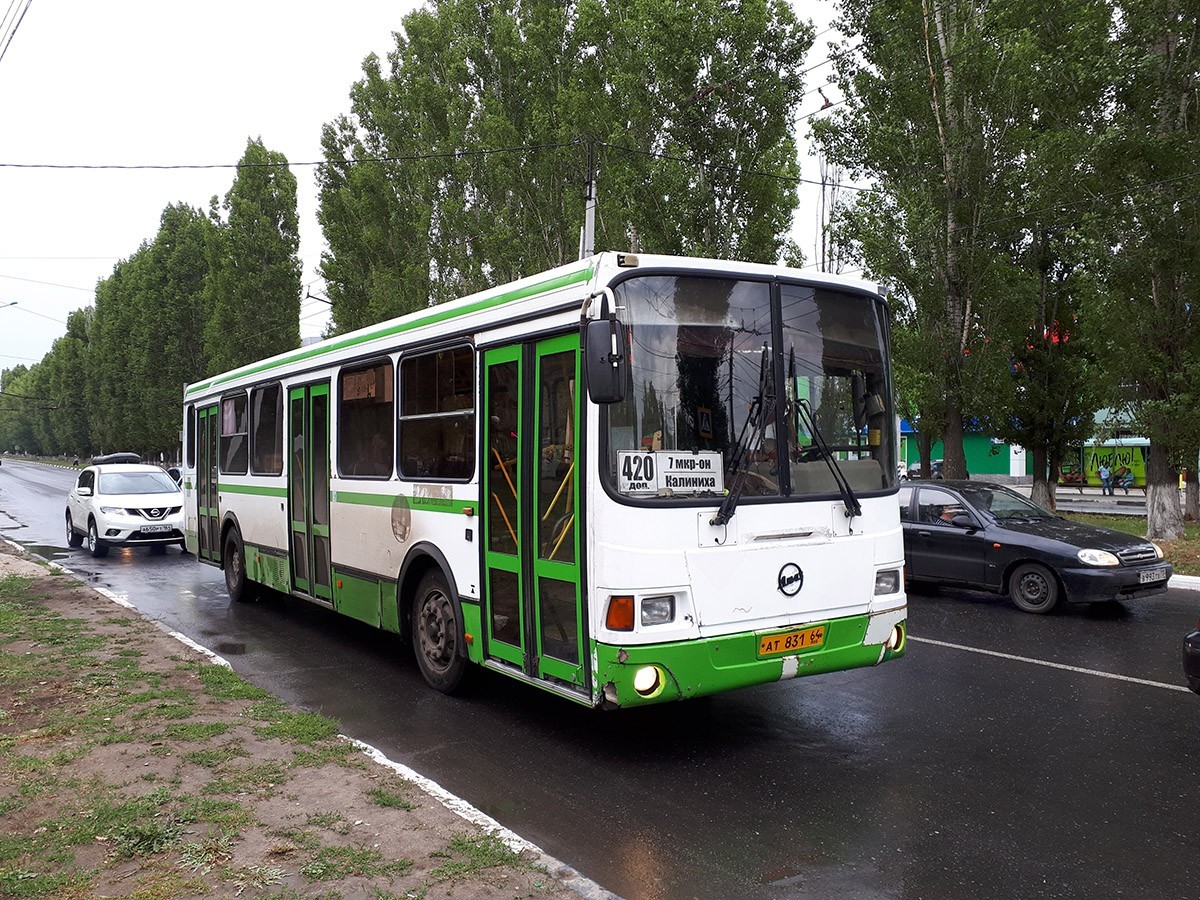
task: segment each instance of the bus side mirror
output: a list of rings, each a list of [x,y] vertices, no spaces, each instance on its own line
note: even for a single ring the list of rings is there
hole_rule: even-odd
[[[596,403],[605,405],[625,400],[628,375],[628,360],[625,354],[627,343],[625,326],[614,317],[590,320],[585,324],[584,341],[584,365],[589,399]]]

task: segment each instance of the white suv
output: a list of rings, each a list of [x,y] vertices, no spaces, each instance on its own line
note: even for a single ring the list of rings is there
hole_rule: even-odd
[[[170,544],[184,545],[183,494],[178,484],[161,468],[142,463],[136,454],[123,453],[93,458],[93,464],[82,470],[68,495],[65,519],[67,540],[70,547],[77,548],[86,540],[89,552],[96,557],[106,556],[110,546],[150,546],[160,549]]]

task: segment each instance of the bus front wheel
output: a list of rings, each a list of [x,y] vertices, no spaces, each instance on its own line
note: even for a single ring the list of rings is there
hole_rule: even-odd
[[[412,629],[413,647],[420,670],[427,683],[437,691],[448,694],[454,692],[463,680],[468,662],[462,650],[463,632],[454,602],[441,571],[433,570],[424,575],[419,584],[413,610]]]

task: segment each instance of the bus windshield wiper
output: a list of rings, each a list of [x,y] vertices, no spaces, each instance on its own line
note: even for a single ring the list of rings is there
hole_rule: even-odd
[[[849,517],[853,518],[862,516],[861,505],[833,456],[826,441],[818,428],[809,401],[802,399],[797,399],[796,404],[800,417],[808,425],[813,441],[830,470],[838,487]]]
[[[745,458],[751,446],[760,446],[766,423],[764,404],[768,383],[770,367],[768,345],[764,343],[761,351],[758,393],[753,399],[749,411],[728,466],[731,481],[731,485],[709,525],[725,526],[734,514],[746,481],[749,469]]]

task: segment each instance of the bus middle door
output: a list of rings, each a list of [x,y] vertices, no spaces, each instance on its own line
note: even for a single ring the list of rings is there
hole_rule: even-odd
[[[580,567],[579,483],[576,447],[579,419],[578,335],[573,334],[524,344],[488,350],[484,353],[485,463],[483,467],[484,515],[484,614],[488,656],[519,667],[528,678],[552,682],[577,694],[587,689],[587,679]]]
[[[330,392],[329,382],[289,388],[289,435],[290,457],[288,481],[292,587],[299,592],[332,603],[330,535]]]
[[[197,497],[197,517],[196,524],[198,545],[197,554],[199,559],[220,563],[221,558],[220,533],[218,458],[219,448],[218,426],[219,420],[218,405],[197,408],[195,489]]]

